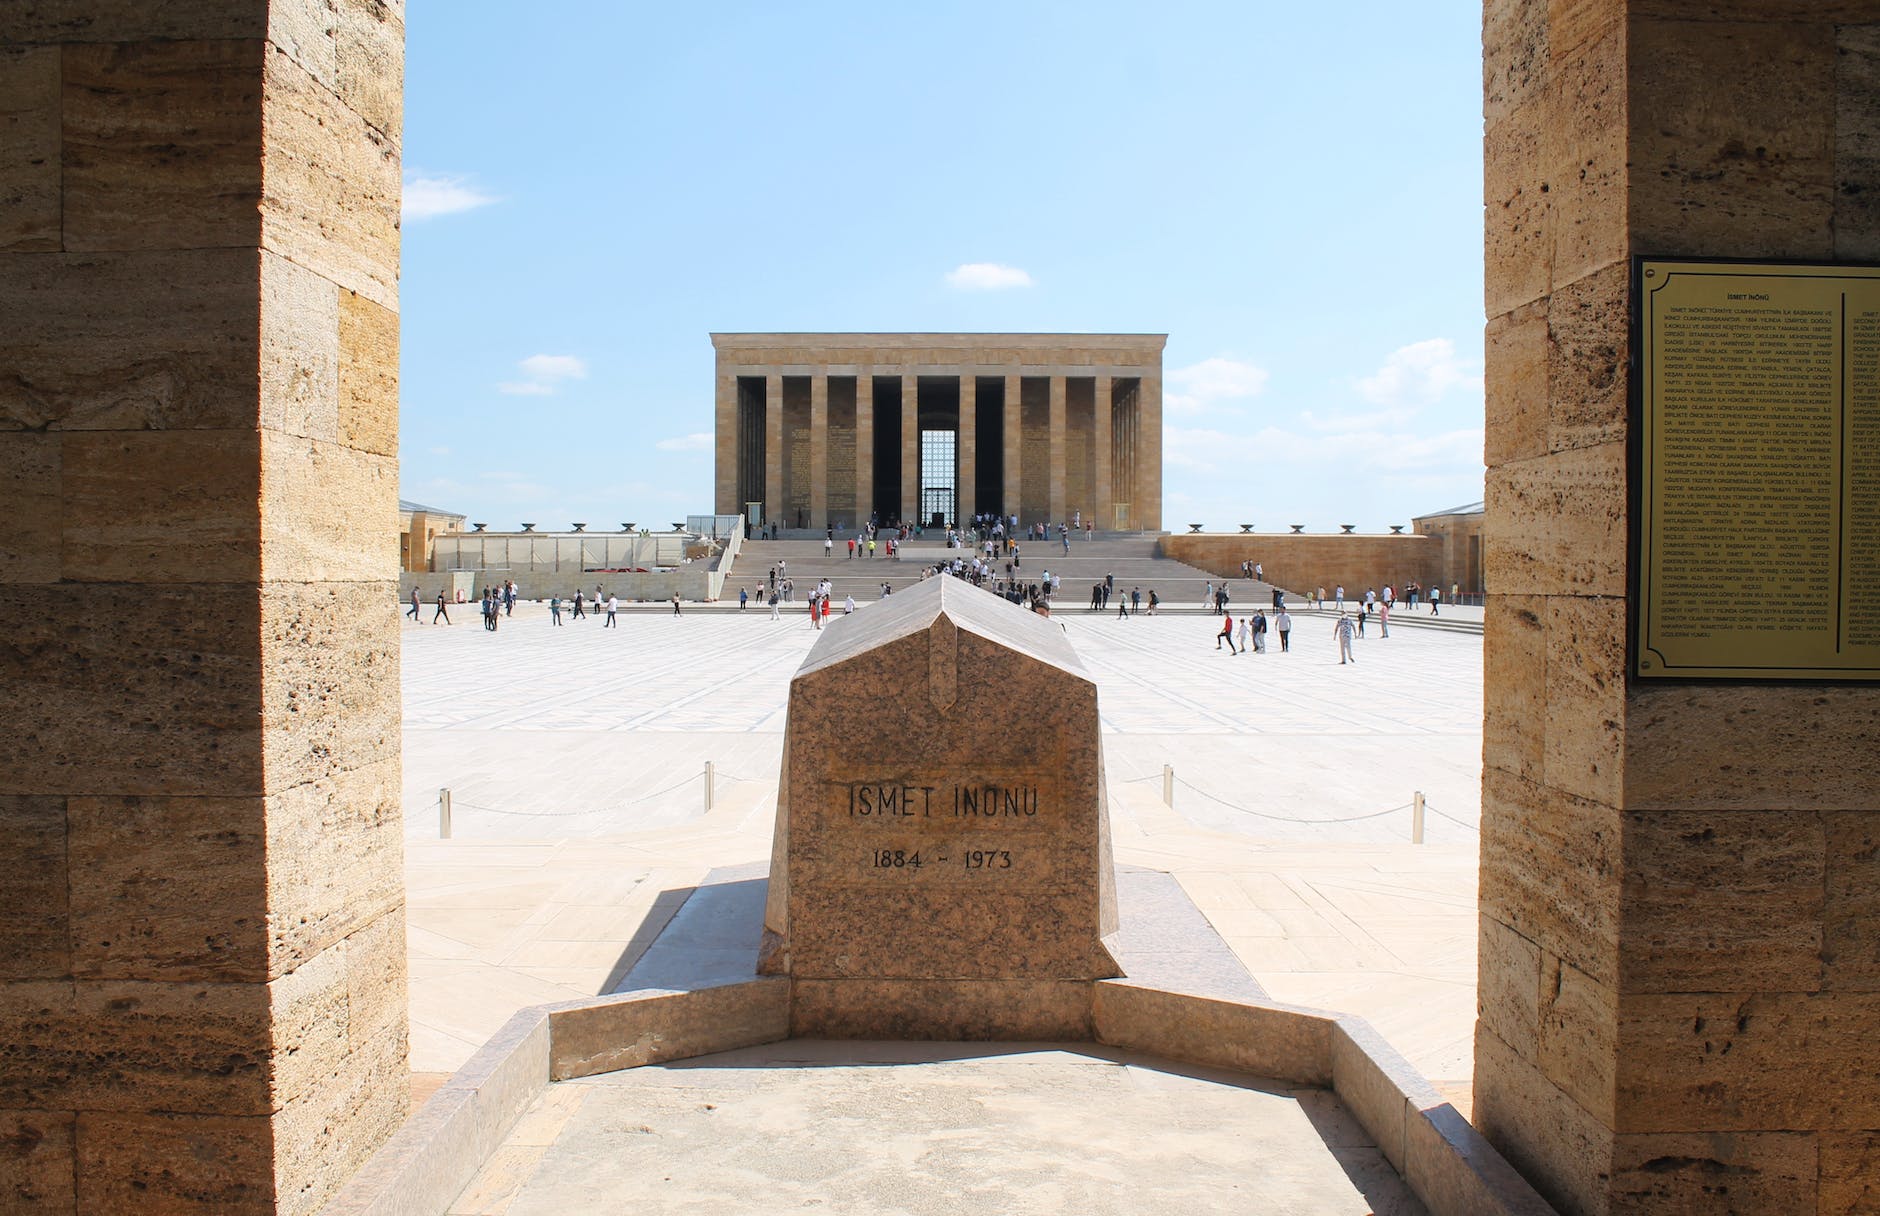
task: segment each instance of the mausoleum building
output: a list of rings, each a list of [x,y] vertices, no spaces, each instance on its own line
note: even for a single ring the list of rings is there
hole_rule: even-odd
[[[715,333],[716,511],[791,528],[849,527],[861,521],[954,522],[980,514],[1017,515],[1025,523],[1086,519],[1103,529],[1158,530],[1161,526],[1161,430],[1163,334],[845,334]]]

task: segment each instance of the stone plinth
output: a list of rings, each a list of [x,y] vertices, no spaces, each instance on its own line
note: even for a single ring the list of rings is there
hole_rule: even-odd
[[[842,621],[823,635],[793,680],[760,971],[793,978],[792,1033],[836,1037],[1089,1038],[1090,982],[1121,974],[1103,938],[1117,927],[1095,690],[1059,626],[951,578],[931,579]]]

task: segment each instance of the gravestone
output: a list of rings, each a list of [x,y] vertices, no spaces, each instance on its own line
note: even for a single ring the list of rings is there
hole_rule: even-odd
[[[792,680],[760,971],[792,978],[792,1033],[799,1036],[970,1039],[1089,1039],[1092,982],[1122,974],[1104,937],[1118,928],[1095,689],[1059,625],[955,579],[935,577],[869,607],[826,630]]]

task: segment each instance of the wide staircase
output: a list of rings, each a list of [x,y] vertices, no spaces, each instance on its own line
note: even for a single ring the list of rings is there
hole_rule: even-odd
[[[1047,570],[1060,581],[1055,605],[1059,612],[1086,610],[1093,585],[1113,574],[1115,589],[1109,611],[1116,611],[1116,598],[1140,586],[1145,609],[1151,588],[1161,597],[1161,611],[1202,613],[1206,586],[1221,583],[1219,576],[1156,553],[1157,536],[1134,533],[1097,533],[1093,539],[1072,538],[1068,555],[1059,540],[1020,542],[1021,564],[1017,573],[1028,583],[1040,581]],[[823,539],[745,540],[725,583],[721,599],[735,602],[740,586],[753,595],[780,560],[793,583],[800,603],[821,578],[831,579],[837,603],[850,594],[859,602],[878,599],[883,582],[900,589],[919,579],[920,566],[913,561],[890,561],[880,540],[874,558],[847,556],[846,538],[837,538],[832,557],[824,557]],[[1272,601],[1272,584],[1234,577],[1229,583],[1231,609],[1269,607]],[[932,551],[944,544],[941,534],[933,533],[908,542],[908,548]],[[1288,589],[1289,606],[1301,605],[1303,597]],[[972,550],[958,550],[969,560]]]

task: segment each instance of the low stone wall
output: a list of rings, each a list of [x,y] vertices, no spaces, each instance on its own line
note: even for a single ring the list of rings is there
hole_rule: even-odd
[[[323,1216],[441,1216],[551,1081],[587,1076],[788,1039],[793,985],[781,976],[687,990],[640,990],[524,1009],[426,1102],[323,1210]],[[1075,984],[1087,1009],[1088,1039],[1154,1057],[1330,1091],[1430,1211],[1485,1216],[1555,1216],[1553,1208],[1363,1020],[1269,1001],[1206,998],[1127,979]]]
[[[1257,534],[1171,534],[1162,538],[1159,548],[1163,555],[1228,578],[1239,578],[1241,562],[1254,560],[1264,567],[1264,580],[1300,597],[1323,586],[1328,595],[1342,583],[1349,598],[1360,597],[1367,586],[1381,590],[1387,584],[1400,589],[1413,579],[1425,586],[1440,585],[1447,596],[1451,583],[1461,582],[1461,573],[1441,570],[1443,547],[1437,539],[1425,535]]]

